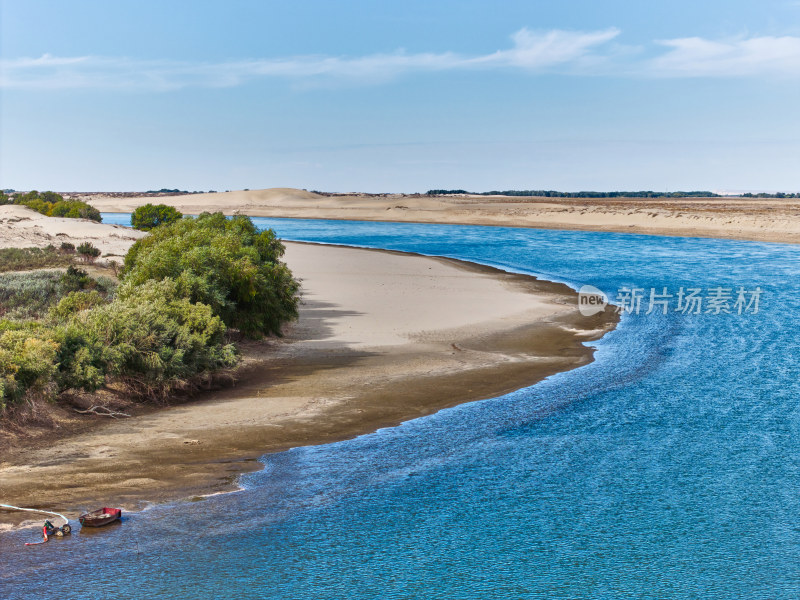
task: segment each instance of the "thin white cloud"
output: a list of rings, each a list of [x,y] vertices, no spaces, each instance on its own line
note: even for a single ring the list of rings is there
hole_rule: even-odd
[[[615,29],[593,32],[575,32],[556,30],[543,33],[536,33],[524,28],[512,35],[514,44],[511,49],[498,51],[488,55],[477,57],[463,61],[465,66],[504,66],[535,70],[572,63],[588,57],[594,47],[604,44],[619,35],[619,30]]]
[[[46,54],[37,58],[0,59],[0,87],[23,89],[123,89],[161,91],[193,87],[232,87],[260,78],[282,78],[297,81],[340,81],[362,83],[378,83],[411,73],[463,70],[518,70],[530,73],[558,72],[579,75],[607,75],[649,77],[736,77],[800,75],[800,37],[754,37],[720,41],[696,37],[656,41],[657,48],[667,48],[655,57],[646,58],[636,49],[615,44],[620,31],[615,28],[589,32],[555,30],[540,32],[522,29],[511,36],[512,47],[491,53],[472,56],[450,52],[410,54],[402,51],[353,57],[311,56],[230,61],[217,63],[99,57],[59,57]]]
[[[594,49],[617,36],[619,32],[614,29],[596,32],[580,32],[556,30],[540,33],[523,29],[512,35],[513,47],[486,55],[468,56],[450,52],[409,54],[402,51],[390,54],[376,54],[359,57],[313,56],[233,61],[218,63],[195,63],[175,61],[148,61],[87,56],[72,58],[44,55],[39,58],[8,59],[0,61],[0,86],[8,88],[68,89],[73,88],[116,88],[168,90],[186,87],[231,87],[259,77],[280,77],[294,79],[326,78],[370,83],[384,81],[406,73],[475,69],[513,68],[541,71],[558,67],[565,70],[579,66],[581,60],[591,58]]]
[[[715,41],[696,37],[665,40],[659,43],[669,48],[667,52],[651,61],[648,67],[653,75],[671,77],[744,77],[770,75],[790,77],[800,75],[800,37],[786,36],[779,37],[762,36],[723,41]]]

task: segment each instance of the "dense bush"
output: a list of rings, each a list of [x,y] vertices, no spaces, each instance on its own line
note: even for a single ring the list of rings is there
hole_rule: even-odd
[[[238,216],[228,219],[221,213],[205,213],[196,218],[187,218],[153,229],[150,235],[136,242],[126,256],[122,280],[132,285],[140,285],[149,280],[174,279],[180,293],[192,301],[207,304],[227,325],[238,329],[248,336],[257,337],[268,334],[280,335],[282,324],[297,317],[298,285],[287,266],[280,260],[285,249],[272,230],[259,232],[248,217]]]
[[[105,373],[119,377],[141,395],[157,395],[171,386],[201,373],[231,366],[236,363],[236,354],[233,346],[224,343],[225,326],[207,305],[193,303],[181,296],[174,281],[167,279],[160,281],[149,281],[137,286],[125,285],[120,288],[118,298],[112,303],[78,314],[75,318],[99,352]]]
[[[183,215],[173,207],[162,204],[156,205],[150,204],[146,204],[135,209],[132,214],[131,221],[132,227],[139,230],[148,231],[159,225],[172,223],[182,218]]]
[[[33,322],[0,321],[0,408],[31,394],[48,397],[67,389],[95,390],[111,379],[123,383],[133,396],[148,398],[158,397],[198,375],[234,365],[237,359],[236,349],[224,340],[225,326],[207,305],[193,303],[180,295],[176,281],[167,279],[160,281],[148,281],[138,286],[126,285],[121,288],[117,297],[110,302],[96,291],[73,292],[64,297],[49,313],[49,325]]]
[[[148,237],[136,243],[126,257],[123,283],[116,290],[108,278],[93,279],[84,271],[71,266],[64,272],[0,275],[0,298],[5,306],[13,303],[25,312],[6,315],[40,321],[0,319],[0,413],[11,403],[34,398],[50,398],[67,389],[92,391],[111,382],[123,386],[133,397],[160,398],[171,390],[191,385],[197,378],[237,363],[236,347],[225,342],[226,321],[251,335],[280,332],[280,325],[297,314],[298,285],[281,259],[283,247],[272,231],[260,233],[246,216],[229,220],[220,214],[205,214],[195,219],[186,219],[156,227]],[[53,248],[52,255],[67,258]]]
[[[75,336],[74,326],[70,337],[64,323],[80,310],[106,304],[116,285],[109,278],[92,279],[86,272],[71,266],[66,273],[59,271],[36,271],[28,273],[8,273],[0,275],[0,337],[0,412],[11,402],[32,397],[50,398],[61,390],[73,387],[95,389],[104,382],[104,373],[96,368],[92,370],[85,359],[89,356],[84,337]]]
[[[16,204],[26,206],[48,216],[72,218],[82,218],[102,222],[101,214],[97,209],[82,201],[76,200],[66,200],[59,194],[49,191],[40,193],[34,190],[26,194],[19,194],[7,197],[4,193],[0,199],[0,204]]]

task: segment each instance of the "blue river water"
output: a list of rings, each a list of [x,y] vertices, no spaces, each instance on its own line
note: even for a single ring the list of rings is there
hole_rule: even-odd
[[[623,287],[645,289],[641,312],[625,314],[618,328],[598,342],[594,363],[500,398],[466,404],[351,440],[264,456],[264,470],[242,477],[243,492],[151,508],[129,516],[119,527],[27,549],[20,545],[38,536],[30,530],[0,536],[0,598],[277,598],[281,599],[676,598],[800,598],[800,312],[800,246],[720,240],[512,228],[270,219],[258,219],[257,225],[273,227],[283,238],[394,249],[470,260],[579,286],[590,283],[615,298]],[[706,300],[699,315],[676,311],[679,289],[699,288]],[[650,288],[671,293],[667,312],[647,312]],[[718,287],[732,290],[727,313],[716,314],[709,296]],[[126,223],[127,215],[103,215],[105,222]],[[751,305],[735,305],[740,287]],[[758,311],[752,302],[757,287],[760,291]]]

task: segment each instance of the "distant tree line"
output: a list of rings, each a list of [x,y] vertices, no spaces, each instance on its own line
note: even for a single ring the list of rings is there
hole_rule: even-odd
[[[13,204],[25,206],[47,216],[71,218],[82,218],[100,222],[102,219],[99,210],[82,201],[73,199],[66,199],[61,195],[51,191],[39,192],[35,190],[24,194],[18,193],[10,195],[0,192],[0,205]]]
[[[569,192],[563,192],[551,190],[514,190],[479,192],[471,192],[461,189],[432,189],[425,193],[429,196],[453,195],[462,194],[492,196],[552,197],[557,198],[673,198],[728,197],[732,196],[722,195],[708,191],[685,191],[665,192],[643,191],[623,191],[601,192],[591,191]],[[800,198],[800,193],[747,193],[734,195],[735,197],[752,198]]]
[[[746,198],[800,198],[800,193],[785,193],[780,192],[772,194],[766,193],[759,193],[755,194],[751,193],[745,193],[740,195],[741,197]]]
[[[449,190],[443,189],[436,189],[432,190],[426,191],[426,195],[431,196],[444,195],[467,194],[472,194],[472,193],[462,189],[453,189]]]
[[[162,188],[158,190],[149,190],[143,193],[148,194],[161,194],[182,195],[195,194],[206,193],[202,191],[191,191],[186,190]],[[216,193],[216,190],[209,190],[207,193]]]
[[[703,197],[720,197],[719,195],[709,191],[687,191],[665,192],[643,191],[623,191],[601,192],[591,191],[569,192],[563,192],[552,190],[512,190],[480,192],[471,192],[461,189],[446,190],[441,188],[427,191],[428,196],[462,194],[490,196],[545,197],[562,198],[680,198]]]

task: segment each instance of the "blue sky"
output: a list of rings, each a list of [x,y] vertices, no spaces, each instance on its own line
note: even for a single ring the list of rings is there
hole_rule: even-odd
[[[217,190],[284,186],[333,191],[424,191],[431,188],[602,190],[614,189],[800,191],[800,0],[730,0],[650,2],[609,0],[539,1],[322,1],[132,2],[0,0],[0,187],[70,191],[159,189]]]

